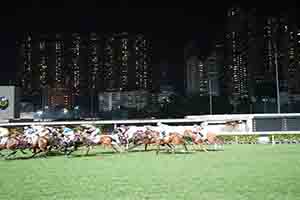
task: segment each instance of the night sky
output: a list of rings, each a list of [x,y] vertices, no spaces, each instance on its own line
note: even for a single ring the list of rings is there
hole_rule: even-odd
[[[85,1],[85,4],[74,3],[74,1],[59,1],[58,5],[50,1],[47,3],[38,3],[18,2],[18,8],[15,8],[13,4],[8,7],[2,7],[1,27],[0,36],[0,84],[7,84],[10,79],[14,79],[16,66],[15,57],[16,52],[15,48],[16,40],[16,35],[25,31],[64,32],[75,31],[84,32],[95,31],[100,32],[123,31],[138,31],[147,33],[153,41],[153,48],[154,64],[158,63],[162,60],[167,60],[174,68],[175,74],[175,81],[179,81],[182,77],[183,57],[183,49],[185,44],[192,39],[196,40],[201,52],[207,53],[213,39],[223,28],[226,11],[230,6],[235,5],[231,2],[221,3],[217,1],[208,3],[201,2],[185,5],[183,1],[176,5],[175,1],[166,2],[154,5],[154,3],[148,4],[141,1],[129,1],[131,2],[122,1],[104,5],[101,1]],[[273,12],[277,11],[279,6],[285,7],[272,2]],[[247,7],[257,7],[257,5],[248,3]],[[295,8],[297,4],[293,3],[288,5]]]

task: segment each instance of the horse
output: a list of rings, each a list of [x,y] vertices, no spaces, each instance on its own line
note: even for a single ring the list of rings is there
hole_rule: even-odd
[[[31,148],[33,155],[30,157],[32,158],[38,154],[43,152],[45,153],[44,156],[45,156],[51,151],[53,147],[57,150],[60,150],[62,147],[62,141],[61,143],[62,138],[59,136],[59,132],[54,128],[50,127],[39,127],[39,129],[35,132],[31,134],[24,133],[24,134],[28,141],[31,145],[30,150]]]
[[[128,127],[122,126],[113,131],[114,135],[116,135],[119,137],[121,145],[125,145],[125,148],[127,151],[132,149],[140,145],[142,145],[143,141],[142,143],[141,141],[148,137],[145,134],[145,133],[147,129],[145,127],[131,126]],[[129,147],[130,142],[131,143],[133,143],[133,147]]]
[[[201,135],[201,129],[202,128],[193,126],[194,127],[185,127],[185,130],[183,132],[183,136],[187,138],[190,138],[192,142],[193,146],[199,147],[197,146],[199,145],[201,149],[202,150],[207,153],[207,148],[205,146],[206,138],[207,137],[202,134],[202,137],[199,136],[200,133]]]
[[[188,149],[186,145],[186,141],[184,137],[180,133],[176,132],[170,132],[167,136],[161,139],[162,138],[156,138],[156,143],[157,147],[156,154],[157,156],[160,150],[160,146],[163,145],[169,145],[167,146],[175,145],[172,148],[172,152],[175,153],[175,146],[179,145],[183,145],[184,148],[187,153],[188,151]]]
[[[23,135],[22,135],[15,129],[11,129],[10,132],[7,128],[5,131],[5,128],[1,128],[1,133],[2,133],[0,145],[0,151],[6,149],[12,151],[12,152],[7,155],[6,158],[6,159],[13,155],[17,153],[18,149],[19,150],[24,154],[26,154],[27,153],[23,151],[31,146],[30,145],[26,140]],[[0,156],[3,157],[4,155],[0,153]],[[2,136],[5,135],[5,137]],[[6,134],[3,134],[4,133]]]
[[[83,131],[80,138],[81,144],[87,148],[86,154],[84,155],[88,155],[89,151],[90,151],[91,147],[95,146],[100,145],[104,146],[104,148],[111,148],[115,150],[115,152],[119,152],[118,153],[122,152],[122,148],[120,146],[120,142],[118,138],[118,135],[114,135],[106,133],[100,135],[92,136],[88,133],[85,131]]]

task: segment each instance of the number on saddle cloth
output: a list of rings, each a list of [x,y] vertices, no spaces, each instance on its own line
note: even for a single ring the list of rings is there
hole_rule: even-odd
[[[1,137],[0,135],[0,145],[5,145],[8,139],[8,137]]]
[[[160,134],[160,138],[162,138],[166,137],[166,131],[161,131]]]
[[[201,137],[205,136],[200,132],[198,132],[198,135]]]

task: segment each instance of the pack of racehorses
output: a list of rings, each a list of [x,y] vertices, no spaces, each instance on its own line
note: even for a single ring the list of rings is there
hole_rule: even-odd
[[[189,153],[188,144],[191,144],[194,150],[200,149],[207,153],[207,145],[213,145],[215,150],[219,149],[223,149],[223,141],[217,137],[216,133],[209,131],[204,125],[182,126],[173,126],[159,123],[155,126],[121,126],[116,128],[109,132],[102,131],[98,128],[92,125],[80,125],[71,127],[61,126],[45,126],[35,125],[18,128],[10,128],[0,127],[0,157],[8,158],[20,151],[24,154],[31,152],[30,159],[41,153],[46,157],[50,151],[60,152],[67,156],[71,155],[72,153],[80,148],[86,148],[85,156],[89,154],[90,149],[98,145],[104,146],[106,148],[111,148],[116,152],[128,152],[137,147],[143,145],[146,152],[149,145],[155,145],[157,155],[163,148],[174,153],[179,145],[183,146],[185,151]]]

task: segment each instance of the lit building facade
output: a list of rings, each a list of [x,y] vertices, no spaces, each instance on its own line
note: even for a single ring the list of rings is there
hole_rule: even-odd
[[[238,7],[235,7],[228,10],[227,17],[227,25],[225,39],[225,61],[224,70],[225,74],[224,81],[225,86],[226,94],[234,99],[238,99],[244,96],[248,96],[248,79],[249,81],[248,72],[248,65],[247,42],[247,25],[246,21],[247,17],[244,11]]]
[[[192,94],[199,93],[202,95],[204,95],[208,93],[208,87],[207,72],[203,62],[196,56],[192,56],[188,58],[186,62],[186,82],[186,86],[185,91],[186,89],[186,94]]]
[[[116,110],[120,110],[122,108],[129,109],[127,108],[135,109],[139,110],[145,107],[148,103],[148,98],[149,92],[144,90],[137,90],[135,91],[121,91],[103,92],[99,93],[98,97],[99,105],[99,111],[102,112],[108,112]]]
[[[18,63],[19,67],[18,72],[18,77],[21,77],[18,83],[25,93],[26,94],[31,92],[33,85],[33,72],[32,53],[32,49],[33,51],[32,44],[32,35],[30,34],[25,34],[17,45],[18,45],[19,52]]]
[[[80,104],[83,97],[86,99],[91,97],[88,101],[89,106],[97,108],[97,93],[107,91],[120,91],[151,90],[152,84],[152,71],[150,63],[150,41],[142,34],[119,33],[105,34],[100,35],[93,32],[88,34],[70,33],[61,33],[44,35],[42,34],[26,34],[18,43],[19,54],[18,59],[19,73],[21,78],[19,84],[22,88],[24,93],[31,95],[33,90],[40,96],[48,95],[45,88],[70,88],[72,102],[73,106]]]
[[[202,86],[204,87],[208,87],[206,91],[205,89],[206,94],[202,94],[205,95],[219,96],[220,94],[220,71],[218,63],[219,61],[217,55],[218,55],[216,51],[212,51],[214,52],[209,56],[206,59],[204,63],[205,70],[207,74],[206,76],[206,80],[205,85]],[[209,82],[210,80],[210,84]]]
[[[69,109],[71,109],[73,105],[73,96],[71,90],[67,88],[61,87],[57,87],[55,88],[49,88],[48,91],[48,105],[50,109],[53,109],[59,107],[63,107]]]

